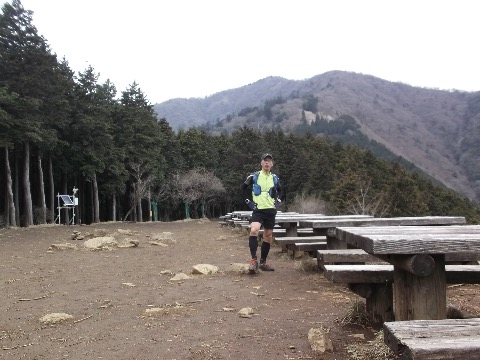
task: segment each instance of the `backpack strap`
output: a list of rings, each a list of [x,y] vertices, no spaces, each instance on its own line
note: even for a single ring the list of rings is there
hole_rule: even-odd
[[[255,184],[257,183],[260,171],[255,171],[257,172],[252,173],[253,179],[253,183]],[[278,176],[276,174],[272,173],[274,183],[274,187],[277,188],[278,186]]]
[[[278,176],[276,174],[272,174],[273,176],[274,183],[274,187],[277,188],[278,186]]]

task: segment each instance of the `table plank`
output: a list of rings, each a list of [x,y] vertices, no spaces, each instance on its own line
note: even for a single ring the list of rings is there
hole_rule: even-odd
[[[417,254],[421,253],[430,254],[467,253],[480,253],[480,225],[463,225],[461,226],[437,226],[407,227],[408,226],[394,227],[360,228],[354,227],[346,228],[340,227],[336,229],[336,234],[337,238],[344,241],[348,244],[372,254]]]
[[[324,228],[337,227],[347,227],[360,226],[364,227],[369,226],[402,226],[447,225],[457,225],[466,223],[465,217],[451,216],[427,216],[423,217],[407,217],[385,218],[350,218],[336,219],[302,220],[299,222],[300,227]]]

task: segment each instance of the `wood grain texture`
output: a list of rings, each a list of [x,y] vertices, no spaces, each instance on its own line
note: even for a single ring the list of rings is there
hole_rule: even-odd
[[[371,254],[436,254],[461,253],[480,253],[480,225],[463,225],[461,226],[435,226],[413,227],[404,226],[398,227],[379,227],[365,228],[345,227],[337,228],[336,233],[338,238],[354,247],[362,249]]]
[[[397,267],[394,268],[394,283],[393,287],[395,307],[395,319],[399,321],[406,320],[433,320],[446,318],[446,279],[444,255],[433,255],[435,262],[435,268],[431,276],[423,277],[416,276],[404,270]]]
[[[383,326],[385,343],[389,346],[391,350],[403,359],[427,360],[452,359],[472,360],[479,358],[480,348],[480,318],[474,319],[459,319],[425,320],[385,322]]]
[[[329,281],[342,283],[379,283],[394,282],[393,270],[393,266],[381,264],[375,265],[341,264],[343,265],[323,265],[324,275]],[[480,265],[445,265],[446,277],[446,283],[453,284],[463,283],[480,284]]]
[[[366,218],[362,219],[360,218],[354,219],[350,218],[342,219],[334,219],[310,220],[304,219],[299,221],[299,226],[302,227],[323,228],[346,227],[359,227],[382,226],[422,226],[445,225],[457,225],[466,223],[465,217],[449,216],[426,216],[424,217],[407,217],[385,218]]]

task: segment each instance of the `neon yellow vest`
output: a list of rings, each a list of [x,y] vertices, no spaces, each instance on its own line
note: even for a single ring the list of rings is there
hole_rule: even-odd
[[[253,201],[257,204],[257,209],[271,209],[271,208],[275,209],[275,199],[270,196],[269,191],[274,186],[274,182],[272,173],[266,174],[263,170],[260,171],[258,176],[257,183],[261,188],[261,194],[256,196],[252,190],[252,197]]]

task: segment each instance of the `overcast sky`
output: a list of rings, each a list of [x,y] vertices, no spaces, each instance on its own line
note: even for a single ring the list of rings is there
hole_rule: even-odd
[[[110,79],[115,85],[119,94],[136,80],[152,105],[173,98],[205,97],[224,90],[240,87],[270,76],[279,76],[294,80],[302,80],[332,70],[343,70],[372,75],[386,80],[397,81],[420,87],[480,91],[480,49],[478,45],[480,2],[473,0],[251,0],[138,0],[134,1],[114,0],[21,0],[25,9],[34,11],[33,23],[60,59],[65,57],[75,72],[83,71],[90,64],[100,76],[100,82]]]

